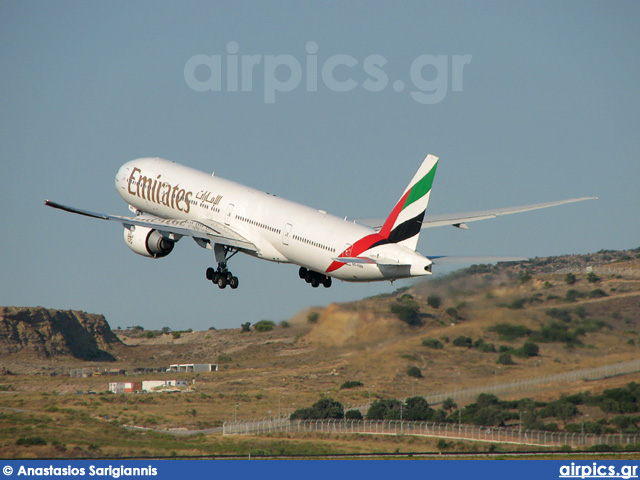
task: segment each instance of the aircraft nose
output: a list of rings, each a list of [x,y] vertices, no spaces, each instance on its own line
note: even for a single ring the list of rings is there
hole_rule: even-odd
[[[128,164],[123,164],[120,168],[116,174],[115,181],[116,189],[124,190],[129,176],[130,169]]]

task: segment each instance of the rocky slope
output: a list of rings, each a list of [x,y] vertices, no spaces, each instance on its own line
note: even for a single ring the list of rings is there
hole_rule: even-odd
[[[122,343],[111,330],[104,316],[79,311],[46,309],[41,307],[0,307],[0,355],[24,352],[34,353],[42,357],[69,356],[84,360],[111,361],[115,359],[109,351]]]

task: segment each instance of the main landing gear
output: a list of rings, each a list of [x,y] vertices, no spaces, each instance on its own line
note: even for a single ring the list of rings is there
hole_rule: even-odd
[[[220,289],[224,289],[228,285],[233,289],[238,288],[239,282],[238,278],[226,269],[226,263],[222,263],[215,271],[213,267],[208,267],[206,271],[206,278],[216,284]]]
[[[300,267],[299,272],[299,277],[309,283],[312,287],[317,288],[321,284],[326,288],[331,287],[332,283],[331,277],[309,270],[304,267]]]
[[[207,280],[211,281],[221,289],[223,289],[228,285],[233,289],[238,288],[239,282],[238,278],[231,273],[227,268],[227,261],[239,251],[228,247],[221,246],[216,244],[214,247],[215,254],[218,265],[217,270],[210,266],[206,270],[206,276]]]

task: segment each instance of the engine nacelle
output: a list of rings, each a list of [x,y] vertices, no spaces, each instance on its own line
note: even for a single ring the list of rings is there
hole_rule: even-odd
[[[164,237],[157,231],[148,227],[132,226],[133,227],[124,229],[124,240],[128,247],[137,254],[147,257],[156,258],[166,257],[173,249],[175,242]]]

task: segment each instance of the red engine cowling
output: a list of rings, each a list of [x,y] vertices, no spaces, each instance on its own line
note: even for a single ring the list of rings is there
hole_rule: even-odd
[[[136,253],[143,256],[153,258],[159,258],[167,256],[173,250],[175,242],[164,237],[157,231],[151,228],[136,226],[124,229],[124,238],[125,242],[130,249]]]

